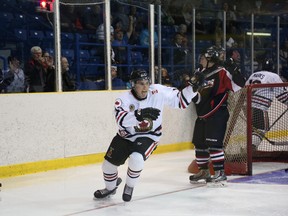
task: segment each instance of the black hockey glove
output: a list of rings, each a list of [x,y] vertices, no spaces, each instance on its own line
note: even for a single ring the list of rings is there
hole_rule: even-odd
[[[147,108],[135,110],[135,115],[137,120],[139,121],[143,121],[145,118],[153,120],[156,120],[160,114],[160,110],[155,108],[149,107]]]
[[[190,80],[188,81],[189,85],[191,85],[193,89],[194,93],[195,92],[204,84],[205,78],[204,74],[202,72],[196,71]]]

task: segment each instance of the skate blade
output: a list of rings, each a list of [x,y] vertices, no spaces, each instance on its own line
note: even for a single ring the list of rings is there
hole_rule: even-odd
[[[190,184],[194,185],[197,184],[206,184],[207,183],[206,180],[202,179],[197,181],[190,180]]]
[[[122,182],[122,179],[119,177],[117,180],[115,189],[114,190],[112,193],[106,196],[101,198],[102,197],[97,198],[94,196],[93,195],[93,200],[103,200],[107,199],[107,200],[112,196],[116,194],[118,187]]]
[[[227,185],[227,181],[220,181],[218,182],[207,182],[207,187],[216,188],[220,188],[229,186]]]

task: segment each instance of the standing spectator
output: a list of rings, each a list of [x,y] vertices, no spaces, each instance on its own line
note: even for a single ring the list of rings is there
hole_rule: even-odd
[[[204,79],[204,86],[199,89],[200,97],[194,99],[196,107],[196,110],[198,117],[195,124],[192,141],[195,146],[196,161],[200,172],[190,176],[190,182],[193,184],[203,180],[207,182],[211,181],[214,182],[218,182],[225,181],[227,178],[224,172],[224,161],[225,159],[223,147],[223,141],[229,116],[227,105],[228,92],[242,89],[232,81],[230,73],[224,68],[219,65],[219,58],[220,54],[218,49],[214,47],[208,47],[200,57],[200,63],[202,70],[197,71],[191,81],[205,78]],[[211,177],[208,165],[210,159],[212,162],[215,175]]]
[[[61,63],[62,81],[62,90],[65,91],[74,91],[75,89],[75,85],[71,78],[69,74],[69,63],[66,57],[61,57]],[[56,74],[55,68],[50,68],[47,72],[47,76],[45,88],[45,92],[55,92],[56,90]]]
[[[150,85],[150,79],[148,73],[144,70],[140,69],[132,71],[130,78],[132,89],[124,93],[117,98],[114,104],[114,116],[119,129],[117,134],[113,139],[105,155],[105,159],[102,165],[103,176],[105,184],[105,188],[100,190],[96,190],[94,194],[94,198],[101,199],[116,193],[117,186],[123,181],[118,176],[118,167],[124,164],[128,158],[128,166],[125,185],[122,197],[123,201],[128,202],[132,199],[133,190],[137,183],[144,167],[144,163],[157,147],[159,141],[162,134],[162,126],[163,110],[165,105],[173,108],[186,109],[192,100],[198,94],[189,86],[181,91],[176,90],[175,88],[163,86],[158,84]]]
[[[124,32],[122,28],[119,26],[114,26],[114,39],[112,43],[113,49],[115,53],[115,60],[117,63],[118,64],[127,64],[127,48],[129,39],[132,34],[133,30],[133,17],[131,16],[129,16],[129,28],[127,32]],[[119,19],[118,23],[122,23]]]
[[[24,72],[20,67],[20,62],[17,58],[13,56],[9,56],[8,59],[9,70],[5,73],[11,73],[13,76],[13,80],[7,88],[7,92],[10,93],[19,93],[24,92],[25,86],[25,82],[24,84],[25,78]]]
[[[25,91],[28,92],[43,92],[44,90],[45,81],[46,75],[46,69],[45,67],[47,66],[42,55],[42,49],[38,46],[33,46],[31,49],[31,58],[26,63],[24,67],[25,79]]]

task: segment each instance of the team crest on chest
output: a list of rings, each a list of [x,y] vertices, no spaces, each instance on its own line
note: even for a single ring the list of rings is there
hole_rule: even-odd
[[[153,121],[150,119],[145,118],[145,119],[136,126],[134,128],[136,132],[146,132],[150,131],[153,127]]]

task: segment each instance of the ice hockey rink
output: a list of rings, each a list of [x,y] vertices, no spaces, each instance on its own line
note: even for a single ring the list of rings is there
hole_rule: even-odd
[[[122,202],[123,181],[119,187],[116,194],[108,199],[98,200],[93,200],[93,194],[96,189],[102,189],[104,185],[101,169],[101,164],[96,164],[33,174],[10,178],[0,179],[2,186],[0,194],[0,216],[66,216],[70,215],[81,216],[109,215],[122,216],[184,216],[189,215],[238,216],[288,216],[288,173],[283,169],[288,168],[288,163],[253,163],[253,176],[228,176],[228,181],[226,187],[208,187],[204,185],[191,185],[188,180],[189,174],[186,169],[194,157],[194,150],[177,152],[152,155],[146,162],[139,182],[134,191],[132,201],[127,203]],[[127,164],[119,168],[119,176],[125,181]]]

